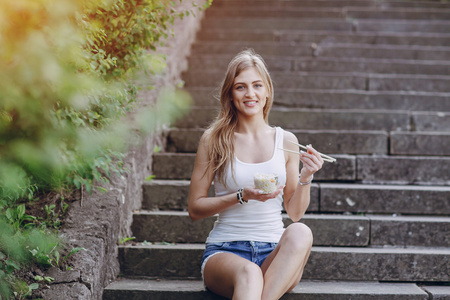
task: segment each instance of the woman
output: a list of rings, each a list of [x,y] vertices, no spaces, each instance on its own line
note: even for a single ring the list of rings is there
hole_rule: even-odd
[[[300,280],[312,246],[312,234],[309,228],[301,223],[293,223],[284,230],[281,213],[284,198],[284,207],[289,217],[295,222],[300,220],[308,207],[310,199],[310,186],[313,176],[322,166],[323,160],[315,149],[309,146],[307,152],[299,155],[279,150],[281,148],[298,151],[298,147],[288,141],[298,142],[295,135],[278,127],[274,128],[268,125],[268,115],[273,102],[273,85],[263,59],[251,50],[245,50],[238,54],[230,63],[222,85],[220,97],[221,109],[217,119],[203,135],[200,141],[191,181],[188,208],[190,217],[193,221],[220,214],[206,242],[206,247],[202,261],[202,273],[206,287],[213,292],[232,299],[279,299],[285,293],[293,289]],[[276,191],[268,195],[253,187],[253,175],[258,172],[278,174],[279,185]],[[214,180],[216,197],[208,197],[208,189]],[[302,166],[299,177],[299,164],[301,160]]]

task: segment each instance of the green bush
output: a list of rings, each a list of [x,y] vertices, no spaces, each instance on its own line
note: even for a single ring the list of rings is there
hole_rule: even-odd
[[[181,93],[167,90],[151,108],[141,109],[134,120],[125,122],[125,116],[138,105],[136,98],[139,90],[151,88],[152,75],[164,69],[164,60],[155,53],[149,54],[148,49],[155,49],[170,35],[169,26],[175,19],[194,12],[197,6],[188,11],[176,12],[175,3],[162,0],[30,0],[15,1],[0,0],[0,101],[0,297],[9,298],[11,287],[24,285],[13,276],[14,272],[32,262],[46,265],[60,246],[60,241],[33,216],[28,215],[25,208],[28,202],[35,201],[37,196],[55,190],[62,194],[70,192],[74,188],[91,191],[96,182],[107,183],[111,172],[124,172],[122,160],[127,145],[139,143],[140,137],[152,131],[160,124],[168,123],[186,111],[189,105],[189,97]],[[52,207],[47,207],[47,215],[52,212]],[[25,294],[34,289],[34,285],[26,290]],[[56,227],[55,222],[46,221]]]

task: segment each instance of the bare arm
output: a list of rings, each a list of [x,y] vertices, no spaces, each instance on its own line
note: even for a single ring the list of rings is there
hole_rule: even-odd
[[[201,138],[196,157],[192,174],[189,194],[188,205],[189,216],[195,221],[214,215],[227,208],[238,203],[236,196],[236,193],[218,197],[208,197],[208,191],[213,180],[214,175],[212,171],[207,168],[208,157],[207,144],[207,138],[205,134]]]
[[[321,168],[323,164],[323,160],[317,152],[310,146],[306,153],[302,153],[300,156],[292,153],[287,153],[286,170],[287,175],[286,184],[284,191],[284,203],[286,211],[290,218],[295,222],[299,221],[305,213],[310,203],[310,184],[306,185],[298,185],[299,167],[300,160],[303,165],[301,171],[301,182],[305,183],[311,179],[311,176]],[[295,135],[289,132],[285,132],[284,139],[284,148],[295,151],[299,151],[298,147],[286,141],[292,141],[298,143],[298,141]]]

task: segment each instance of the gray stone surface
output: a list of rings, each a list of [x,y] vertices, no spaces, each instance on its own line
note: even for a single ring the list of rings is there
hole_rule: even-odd
[[[388,131],[405,130],[409,130],[409,118],[407,113],[401,111],[369,110],[331,110],[309,109],[278,108],[272,110],[269,120],[272,125],[280,126],[286,129],[292,129],[331,130],[384,130]]]
[[[321,43],[359,44],[380,45],[402,45],[425,46],[449,46],[450,42],[447,35],[443,34],[427,34],[387,32],[353,32],[319,31],[297,30],[274,30],[252,29],[236,29],[230,28],[226,29],[220,28],[208,28],[198,33],[198,40],[219,41],[229,41],[233,42],[240,41],[255,42],[268,41],[293,42],[306,42],[318,44]]]
[[[413,155],[436,156],[450,156],[450,133],[433,133],[429,132],[425,133],[417,132],[409,132],[405,133],[401,132],[392,132],[390,136],[390,153],[394,155]]]
[[[416,131],[438,131],[443,132],[450,133],[450,112],[444,112],[413,112],[411,116],[413,125]]]
[[[318,44],[318,49],[313,49],[310,43],[302,43],[263,41],[252,43],[252,48],[258,53],[265,57],[273,55],[275,56],[312,57],[349,58],[392,59],[436,61],[445,61],[450,59],[450,51],[444,48],[420,47],[422,46],[407,47],[400,45],[386,45],[348,44],[341,43],[337,44]],[[236,53],[248,45],[245,41],[231,41],[227,42],[219,41],[197,41],[192,48],[192,55],[219,54],[223,54]]]
[[[93,299],[100,299],[94,297],[91,290],[85,285],[81,283],[69,283],[65,284],[57,284],[51,285],[51,289],[44,290],[43,295],[44,299],[63,299],[67,300],[72,299],[84,299],[88,300]]]
[[[354,282],[312,281],[302,280],[291,292],[284,295],[281,299],[284,300],[297,299],[320,300],[364,300],[368,299],[377,300],[423,300],[428,299],[428,295],[415,284],[395,283],[362,282],[358,281]],[[196,300],[203,299],[214,300],[225,299],[205,290],[203,283],[200,281],[161,280],[127,279],[123,279],[113,283],[106,288],[104,300],[119,300],[131,298],[136,299],[147,299],[176,300],[180,299],[187,300]]]
[[[441,282],[450,281],[448,258],[450,254],[450,248],[401,248],[313,247],[312,251],[303,275],[303,279],[322,280],[369,281]],[[200,278],[200,261],[204,248],[204,244],[172,244],[174,245],[123,246],[119,247],[119,257],[121,264],[121,271],[126,276],[147,276],[161,278]]]
[[[450,174],[448,171],[450,167],[450,158],[446,157],[411,157],[363,156],[357,156],[357,179],[365,183],[384,183],[407,184],[443,185],[450,185]]]
[[[425,186],[380,185],[330,184],[320,183],[320,212],[327,212],[375,213],[392,214],[429,214],[446,215],[450,214],[450,187]]]
[[[387,245],[403,246],[440,247],[448,247],[450,244],[450,217],[428,217],[406,216],[367,216],[370,220],[370,245],[389,246]]]
[[[433,92],[450,93],[450,76],[430,75],[396,75],[384,74],[380,75],[376,74],[370,74],[368,81],[368,90],[379,91],[412,91]]]
[[[436,300],[446,300],[450,299],[450,287],[447,283],[447,285],[426,285],[422,286],[423,289],[430,294],[431,294],[431,299]]]
[[[388,133],[381,131],[348,131],[344,130],[340,131],[336,130],[290,130],[297,136],[299,143],[305,145],[310,144],[320,152],[330,154],[386,154],[388,146]]]

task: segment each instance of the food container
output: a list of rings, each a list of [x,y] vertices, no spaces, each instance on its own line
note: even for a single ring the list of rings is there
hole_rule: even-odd
[[[277,188],[278,184],[278,175],[276,174],[256,173],[254,176],[254,184],[256,189],[259,189],[263,191],[263,193],[269,194],[275,192]]]

